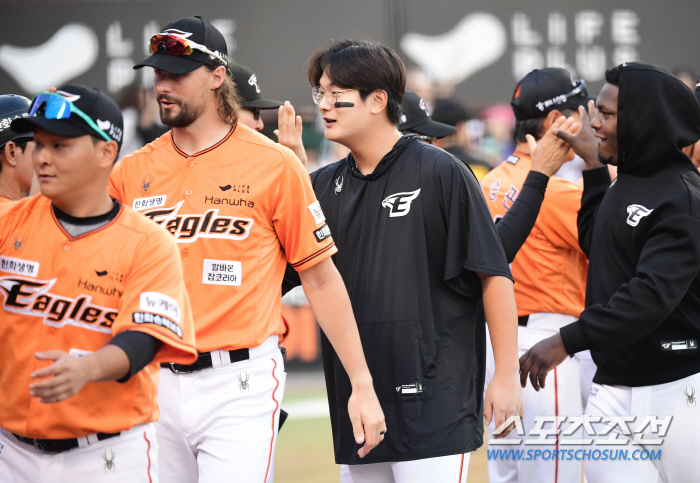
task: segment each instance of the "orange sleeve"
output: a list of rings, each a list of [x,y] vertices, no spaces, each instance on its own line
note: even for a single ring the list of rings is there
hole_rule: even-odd
[[[277,199],[273,209],[272,222],[278,237],[285,251],[287,260],[297,272],[311,267],[337,252],[336,248],[322,210],[313,190],[309,176],[305,169],[291,151],[284,150],[283,171],[278,187]]]
[[[110,175],[109,182],[109,195],[113,198],[119,201],[123,202],[125,198],[123,178],[122,167],[122,162],[119,162],[114,165]]]
[[[155,362],[174,362],[184,364],[193,363],[196,359],[193,319],[189,300],[183,278],[182,262],[175,243],[165,230],[158,228],[147,234],[135,255],[130,273],[125,274],[125,289],[119,304],[119,314],[113,324],[112,329],[113,334],[126,330],[136,330],[144,332],[162,341],[163,345],[154,358]]]
[[[550,179],[538,219],[552,244],[561,248],[573,249],[581,252],[578,240],[577,218],[581,203],[582,190],[576,185],[567,181]]]

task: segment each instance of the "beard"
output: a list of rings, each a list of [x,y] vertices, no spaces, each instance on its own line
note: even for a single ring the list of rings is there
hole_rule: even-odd
[[[607,165],[611,165],[616,166],[617,162],[615,161],[613,156],[607,157],[607,158],[603,156],[602,155],[599,150],[598,153],[598,159],[602,164]]]
[[[202,108],[193,106],[180,100],[175,99],[165,95],[158,96],[158,101],[164,99],[177,104],[180,108],[179,114],[175,114],[170,110],[164,110],[159,101],[160,120],[163,124],[170,127],[184,128],[190,125],[199,118],[202,112]]]

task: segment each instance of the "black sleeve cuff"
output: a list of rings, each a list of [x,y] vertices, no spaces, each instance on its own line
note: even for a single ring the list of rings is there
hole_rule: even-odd
[[[566,351],[570,355],[590,349],[590,345],[582,324],[579,320],[560,328],[560,335],[564,344]]]
[[[583,171],[582,174],[584,182],[584,190],[588,188],[593,188],[601,186],[605,186],[606,188],[610,185],[611,181],[610,173],[607,166],[602,167]]]
[[[122,383],[129,380],[132,376],[138,372],[151,362],[162,345],[162,341],[144,332],[133,330],[127,330],[118,334],[111,339],[108,344],[114,345],[122,349],[126,354],[130,362],[130,372],[124,377],[116,381]]]

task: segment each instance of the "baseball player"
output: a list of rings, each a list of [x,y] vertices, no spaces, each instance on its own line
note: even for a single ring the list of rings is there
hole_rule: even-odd
[[[351,385],[331,345],[323,338],[323,355],[337,463],[341,464],[341,482],[385,482],[466,481],[470,452],[482,445],[483,415],[501,425],[507,417],[520,414],[521,398],[512,364],[516,354],[516,310],[508,266],[475,177],[464,163],[411,134],[403,136],[397,128],[401,121],[401,104],[405,89],[405,70],[399,57],[387,47],[368,41],[343,40],[312,55],[308,75],[314,99],[324,120],[326,138],[349,147],[351,155],[312,174],[313,186],[339,246],[335,262],[347,286],[357,318],[362,343],[389,428],[384,442],[362,460],[347,437],[353,432],[347,408]],[[483,403],[484,320],[478,316],[482,298],[492,333],[498,369]]]
[[[199,16],[175,20],[150,39],[151,56],[135,67],[153,66],[155,73],[155,90],[160,104],[161,120],[173,130],[117,164],[110,179],[113,194],[168,231],[179,245],[188,292],[192,300],[199,359],[194,365],[169,364],[162,368],[159,390],[161,417],[157,424],[163,478],[169,482],[217,482],[235,475],[239,482],[272,481],[272,465],[285,377],[284,367],[278,343],[284,328],[281,316],[281,281],[288,260],[301,275],[307,297],[320,323],[334,345],[354,387],[349,409],[355,430],[348,436],[362,457],[381,441],[386,426],[363,355],[352,311],[342,280],[329,257],[337,250],[305,170],[291,151],[238,122],[234,82],[226,73],[226,45],[222,34]]]
[[[160,361],[193,362],[196,358],[191,312],[175,243],[162,230],[108,196],[108,179],[122,140],[122,115],[110,98],[92,88],[68,84],[55,92],[36,95],[27,117],[12,121],[13,132],[34,135],[33,165],[38,175],[42,194],[0,207],[0,335],[3,344],[0,387],[0,481],[11,483],[49,481],[158,482],[157,446],[153,425],[158,416],[156,389]]]
[[[578,136],[560,133],[586,162],[583,197],[578,222],[580,245],[590,258],[586,295],[586,308],[576,321],[561,328],[559,332],[537,344],[521,357],[521,383],[525,385],[528,375],[534,388],[543,388],[547,374],[570,355],[589,348],[597,367],[585,414],[600,418],[592,425],[598,436],[590,450],[629,449],[627,457],[591,459],[583,465],[589,482],[700,482],[697,459],[687,453],[698,440],[700,415],[696,397],[700,382],[700,354],[698,347],[700,300],[700,174],[680,148],[696,142],[700,137],[700,107],[687,87],[663,68],[641,63],[627,63],[606,71],[606,82],[597,99],[597,112],[591,124],[582,108],[583,126]],[[634,457],[633,450],[664,450],[660,459]],[[611,185],[609,171],[600,162],[617,166],[618,177]],[[617,418],[618,423],[611,426],[606,418]],[[620,417],[627,418],[623,428]]]
[[[548,68],[531,72],[517,84],[511,102],[516,118],[514,138],[517,144],[514,154],[485,176],[481,187],[494,220],[497,224],[510,209],[526,183],[540,188],[544,195],[537,219],[525,242],[512,260],[511,267],[515,281],[515,293],[518,311],[518,349],[520,354],[575,319],[583,309],[587,260],[579,246],[576,220],[581,201],[581,190],[574,184],[552,175],[556,170],[544,173],[533,171],[527,135],[531,141],[548,136],[548,141],[556,145],[554,134],[547,132],[552,128],[563,128],[563,114],[579,117],[577,107],[586,103],[587,93],[583,81],[575,81],[565,69]],[[539,394],[531,388],[523,391],[525,414],[523,425],[526,434],[536,426],[535,416],[582,416],[578,360],[569,359],[555,371],[555,383]],[[494,482],[541,481],[580,482],[581,462],[574,459],[561,461],[555,458],[524,461],[502,460],[489,460],[489,479]],[[560,440],[556,439],[553,449],[560,450]],[[570,150],[564,143],[563,155]],[[580,438],[580,434],[573,434],[570,439]],[[573,152],[569,152],[569,159],[573,159]]]
[[[29,99],[18,95],[11,94],[7,95],[0,95],[0,203],[21,199],[29,193],[32,183],[33,173],[31,159],[33,145],[32,136],[13,132],[10,127],[12,121],[17,118],[26,116],[30,103]]]
[[[435,144],[436,140],[455,133],[456,127],[435,121],[430,118],[426,105],[422,98],[414,92],[410,91],[406,91],[403,98],[401,108],[402,108],[401,123],[398,128],[402,134],[414,133],[419,139],[429,144]]]

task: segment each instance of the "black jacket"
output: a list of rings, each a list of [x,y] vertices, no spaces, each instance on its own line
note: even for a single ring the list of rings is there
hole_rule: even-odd
[[[700,191],[700,174],[680,149],[700,139],[700,106],[691,91],[667,71],[650,65],[630,63],[623,66],[620,74],[617,122],[618,150],[618,177],[612,185],[606,167],[584,172],[584,191],[578,219],[579,243],[590,259],[586,297],[586,308],[578,321],[562,328],[560,333],[569,354],[589,349],[598,368],[593,381],[600,384],[632,386],[654,385],[673,381],[700,372]]]
[[[388,429],[385,440],[363,459],[358,458],[347,408],[352,385],[328,339],[321,338],[337,464],[356,464],[411,460],[473,451],[482,444],[485,329],[479,306],[481,299],[481,284],[475,272],[511,277],[509,268],[477,180],[460,160],[409,135],[401,138],[370,175],[365,176],[357,170],[352,156],[312,173],[312,182],[338,249],[334,261],[347,287],[374,387],[385,415]]]

